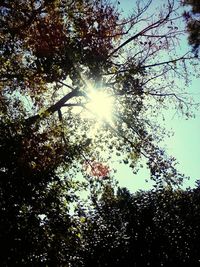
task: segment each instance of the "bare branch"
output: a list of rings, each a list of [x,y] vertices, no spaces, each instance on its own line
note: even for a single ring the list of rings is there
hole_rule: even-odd
[[[122,48],[131,42],[136,39],[140,36],[142,36],[147,32],[155,28],[156,28],[168,20],[169,16],[170,15],[172,11],[172,7],[170,5],[169,10],[169,11],[167,15],[163,18],[158,20],[145,28],[138,33],[131,37],[127,40],[124,42],[110,53],[108,56],[108,58],[112,56]]]
[[[163,65],[167,65],[168,64],[177,62],[181,60],[194,59],[196,58],[194,57],[185,57],[189,52],[186,53],[186,54],[178,58],[170,60],[157,63],[148,65],[141,66],[141,68],[149,68]]]
[[[177,99],[180,103],[184,103],[187,108],[189,107],[187,106],[192,104],[188,102],[187,102],[183,99],[178,96],[177,94],[173,93],[152,93],[148,92],[147,94],[152,96],[159,97],[169,97],[171,96]]]

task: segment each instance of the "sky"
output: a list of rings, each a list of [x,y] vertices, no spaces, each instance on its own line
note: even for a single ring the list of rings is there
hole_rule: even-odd
[[[196,110],[195,114],[195,118],[191,118],[187,120],[183,117],[179,116],[169,116],[165,121],[165,127],[169,130],[173,131],[174,135],[169,138],[166,137],[164,142],[165,148],[168,154],[175,157],[179,163],[177,166],[178,170],[191,178],[183,183],[183,188],[191,187],[195,187],[195,181],[199,179],[200,181],[200,111]],[[133,174],[131,169],[126,165],[120,165],[116,163],[115,167],[117,170],[115,177],[118,181],[120,186],[126,187],[133,192],[139,190],[147,190],[152,188],[154,184],[153,182],[149,180],[149,171],[145,168],[140,170],[136,175]],[[190,92],[196,92],[199,88],[199,94],[197,95],[194,93],[194,97],[200,101],[200,89],[198,84],[200,84],[200,80],[195,80],[192,84],[188,89]]]
[[[164,145],[168,155],[171,155],[175,157],[179,163],[176,168],[181,172],[190,177],[191,178],[183,183],[183,188],[191,187],[195,187],[195,181],[200,179],[200,110],[194,110],[195,117],[190,119],[186,120],[186,118],[181,116],[174,116],[174,114],[170,113],[167,114],[165,122],[165,126],[168,130],[172,130],[175,134],[171,137],[165,139]],[[126,187],[133,192],[139,190],[146,190],[151,189],[154,184],[149,178],[149,172],[146,168],[142,169],[135,175],[133,174],[131,169],[126,165],[120,165],[117,163],[113,165],[117,169],[117,173],[114,175],[121,187]],[[194,78],[192,81],[191,85],[188,86],[188,91],[193,98],[196,102],[200,102],[200,79]],[[120,0],[120,6],[124,15],[128,14],[134,6],[135,0]],[[158,3],[158,1],[153,0],[152,8],[156,8],[154,5],[155,2]],[[183,42],[182,46],[187,49],[185,42]]]

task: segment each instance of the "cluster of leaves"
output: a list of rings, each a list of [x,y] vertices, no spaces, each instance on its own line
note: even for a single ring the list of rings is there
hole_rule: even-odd
[[[83,248],[84,248],[82,257],[84,258],[85,266],[169,266],[199,266],[199,250],[200,234],[199,224],[200,220],[200,207],[199,203],[200,197],[200,190],[198,186],[196,189],[178,190],[173,191],[170,187],[162,190],[154,190],[146,192],[142,191],[132,194],[126,188],[119,188],[116,194],[110,185],[105,186],[100,199],[93,202],[93,209],[91,205],[89,211],[81,213],[83,217],[80,217],[81,225]]]
[[[40,138],[44,138],[43,134],[38,135],[32,131],[28,131],[18,128],[14,124],[13,129],[1,120],[0,129],[0,224],[1,230],[0,237],[2,248],[0,259],[1,266],[24,266],[47,264],[56,266],[76,260],[77,249],[79,240],[75,231],[72,231],[74,224],[73,220],[69,214],[70,205],[76,197],[75,194],[76,186],[69,177],[59,175],[55,168],[62,163],[63,159],[62,146],[58,147],[49,146],[47,142],[41,142]],[[38,145],[44,144],[38,149]],[[68,159],[66,154],[65,160]]]
[[[94,162],[87,162],[85,163],[86,167],[85,166],[86,171],[89,175],[89,176],[93,177],[104,178],[109,177],[110,171],[109,167],[102,163],[101,162],[97,162],[93,161]]]
[[[188,5],[193,8],[192,9],[191,11],[185,11],[183,15],[187,23],[187,28],[189,35],[189,42],[191,46],[192,44],[195,53],[198,57],[198,52],[200,45],[200,4],[198,0],[184,0],[183,3],[184,5]]]
[[[77,63],[86,65],[90,67],[92,72],[94,61],[102,61],[113,47],[110,34],[121,35],[121,29],[117,24],[117,17],[112,7],[100,5],[100,1],[95,1],[93,5],[86,1],[75,1],[21,1],[3,2],[1,8],[4,49],[4,53],[3,62],[6,67],[4,75],[7,77],[26,78],[30,80],[35,74],[47,82],[52,82],[66,79],[70,73],[73,77],[74,67]],[[15,54],[15,61],[11,63],[11,59]],[[18,65],[18,77],[16,74],[16,68]],[[15,69],[10,67],[15,63]]]

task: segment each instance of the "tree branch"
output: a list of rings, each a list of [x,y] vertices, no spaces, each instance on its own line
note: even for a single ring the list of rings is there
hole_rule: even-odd
[[[115,49],[108,55],[108,59],[110,57],[122,48],[131,42],[136,39],[140,36],[143,35],[150,30],[155,28],[162,24],[163,23],[168,19],[171,12],[172,12],[172,8],[170,5],[169,10],[168,14],[164,17],[164,18],[157,21],[148,26],[144,29],[142,30],[138,33],[131,37],[120,45]]]
[[[47,117],[55,112],[60,110],[65,104],[67,101],[74,97],[83,96],[85,96],[85,94],[77,89],[75,89],[66,95],[58,101],[53,105],[46,109],[48,110],[44,111],[44,116],[42,116],[38,114],[34,115],[35,116],[30,117],[25,121],[26,125],[30,125],[29,126],[33,124],[37,121],[42,119],[43,118]]]
[[[84,104],[82,103],[68,103],[66,104],[65,104],[61,107],[83,107],[84,109]]]
[[[187,53],[181,57],[174,59],[170,60],[157,63],[148,65],[141,66],[142,69],[147,68],[159,66],[167,64],[174,63],[181,60],[193,59],[196,57],[184,57],[189,53]]]

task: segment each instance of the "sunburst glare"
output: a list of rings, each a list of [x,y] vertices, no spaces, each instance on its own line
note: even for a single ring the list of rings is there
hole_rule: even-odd
[[[103,120],[106,120],[107,122],[111,122],[112,120],[113,99],[113,97],[109,95],[104,91],[96,89],[94,89],[89,91],[88,96],[89,101],[87,105],[87,107],[92,113],[98,117]]]

